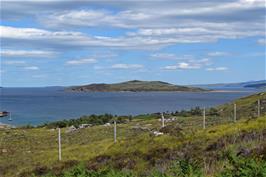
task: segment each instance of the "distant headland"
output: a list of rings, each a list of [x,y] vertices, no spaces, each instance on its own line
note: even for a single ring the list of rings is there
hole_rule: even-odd
[[[87,92],[139,92],[158,91],[179,92],[196,92],[209,91],[209,90],[197,87],[183,86],[171,84],[166,82],[158,81],[148,81],[132,80],[130,81],[112,84],[103,84],[105,83],[98,84],[94,84],[79,86],[75,86],[66,88],[66,91]]]

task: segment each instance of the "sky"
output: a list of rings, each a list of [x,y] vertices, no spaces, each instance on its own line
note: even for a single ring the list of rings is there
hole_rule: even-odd
[[[1,50],[1,66],[0,70],[1,86],[9,87],[67,86],[94,83],[113,83],[131,80],[158,80],[181,85],[239,82],[265,79],[265,49],[266,43],[265,20],[266,0],[171,0],[149,0],[144,1],[136,0],[100,0],[96,1],[82,0],[27,1],[1,0],[1,21],[0,28]]]

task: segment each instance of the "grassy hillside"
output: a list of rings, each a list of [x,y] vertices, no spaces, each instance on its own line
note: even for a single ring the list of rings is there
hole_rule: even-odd
[[[156,118],[150,115],[147,117],[141,116],[125,123],[118,124],[117,133],[117,143],[113,143],[113,126],[109,126],[97,125],[92,127],[81,129],[71,132],[67,132],[68,128],[62,128],[62,161],[58,163],[57,134],[57,130],[44,127],[40,128],[34,128],[0,129],[0,176],[6,177],[21,176],[63,176],[67,177],[72,176],[107,176],[111,177],[128,176],[159,176],[163,177],[178,176],[266,176],[266,115],[256,118],[243,118],[236,123],[233,123],[231,118],[207,116],[206,120],[207,124],[206,129],[202,129],[202,116],[197,115],[184,117],[174,116],[176,120],[171,122],[167,122],[165,127],[161,129],[161,122]],[[265,94],[258,94],[245,98],[236,101],[240,109],[252,107],[254,101],[259,98],[264,98]],[[155,136],[153,131],[159,131],[165,133],[160,136]],[[221,106],[225,109],[226,105]]]
[[[134,80],[132,81],[125,82],[114,84],[94,84],[81,86],[77,86],[69,88],[66,90],[75,91],[88,91],[103,92],[107,92],[126,91],[136,92],[143,91],[190,91],[194,92],[195,91],[206,91],[206,90],[199,88],[193,87],[179,86],[159,81],[142,81]]]
[[[235,105],[236,103],[237,111],[237,117],[240,118],[252,118],[257,117],[258,111],[258,100],[260,100],[261,115],[262,114],[266,114],[266,92],[263,92],[253,95],[236,100],[230,103],[219,106],[218,105],[219,112],[220,112],[222,116],[230,115],[233,116],[234,103]]]

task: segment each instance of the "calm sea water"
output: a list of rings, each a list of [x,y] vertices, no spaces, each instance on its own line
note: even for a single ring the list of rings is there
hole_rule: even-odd
[[[242,92],[220,93],[203,93],[171,92],[143,92],[133,93],[129,92],[109,93],[82,93],[64,92],[63,88],[55,87],[50,88],[2,88],[0,96],[0,110],[5,110],[11,112],[13,121],[8,121],[7,118],[1,118],[0,122],[16,125],[23,125],[30,124],[34,125],[59,120],[73,118],[77,118],[83,115],[96,114],[102,114],[107,113],[121,115],[133,115],[166,111],[172,111],[191,108],[197,106],[207,107],[222,104],[247,95],[254,93],[254,91]]]

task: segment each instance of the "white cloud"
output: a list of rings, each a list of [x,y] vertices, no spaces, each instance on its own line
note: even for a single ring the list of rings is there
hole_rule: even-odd
[[[23,65],[27,63],[25,61],[17,60],[11,60],[9,61],[3,61],[3,64],[8,65]]]
[[[136,33],[127,33],[131,36],[137,35],[148,36],[162,36],[183,34],[191,34],[197,32],[195,33],[204,32],[208,32],[208,30],[204,28],[190,27],[191,28],[187,27],[183,28],[184,27],[176,28],[178,27],[173,28],[169,27],[170,28],[142,28]]]
[[[35,66],[27,66],[22,69],[29,70],[39,70],[39,67]]]
[[[175,54],[169,53],[153,53],[155,54],[151,54],[150,56],[155,59],[166,59],[169,60],[167,59],[173,60],[177,59],[177,56]]]
[[[153,59],[171,60],[181,60],[185,61],[190,60],[194,60],[195,57],[193,55],[189,55],[185,54],[186,55],[177,56],[176,54],[170,53],[154,53],[149,56]]]
[[[89,59],[85,59],[71,60],[66,62],[67,65],[79,65],[88,64],[92,64],[97,62],[97,60],[92,58],[87,58]]]
[[[210,64],[209,59],[207,58],[202,58],[204,59],[196,60],[189,60],[185,62],[180,62],[175,65],[171,65],[163,67],[164,70],[184,70],[195,69],[199,69],[205,66],[211,65]]]
[[[214,42],[220,39],[232,39],[265,35],[264,28],[264,22],[251,21],[249,25],[246,21],[240,22],[232,22],[228,23],[207,21],[190,20],[179,23],[166,23],[161,26],[149,28],[150,27],[138,28],[136,32],[132,32],[128,34],[113,37],[101,36],[90,36],[87,34],[81,32],[65,31],[54,31],[32,28],[18,28],[6,26],[1,26],[1,32],[2,44],[6,47],[15,47],[23,45],[31,47],[34,46],[41,48],[65,49],[65,48],[76,49],[92,47],[104,47],[124,49],[134,48],[143,49],[151,49],[155,47],[161,47],[181,43],[191,43],[210,42]],[[179,26],[170,26],[175,24],[179,24]]]
[[[67,26],[84,26],[88,27],[99,26],[111,26],[125,28],[130,28],[135,26],[138,22],[148,20],[152,17],[150,14],[146,13],[127,10],[118,12],[119,13],[115,13],[105,10],[94,10],[90,9],[86,10],[75,10],[59,12],[54,13],[45,18],[39,20],[43,23],[48,26],[52,27]]]
[[[137,64],[127,64],[117,63],[119,64],[114,64],[109,67],[107,66],[94,66],[94,69],[97,70],[101,71],[102,70],[103,72],[103,69],[106,73],[106,70],[113,69],[126,69],[124,70],[129,69],[137,69],[135,70],[143,69],[144,67],[143,65]]]
[[[175,70],[180,69],[180,70],[195,69],[200,69],[202,66],[201,65],[197,63],[195,64],[191,63],[181,62],[181,63],[176,64],[178,65],[170,65],[163,68],[163,69],[168,70]]]
[[[213,57],[219,57],[228,56],[231,54],[227,52],[221,52],[217,51],[215,52],[211,52],[207,54],[208,56]]]
[[[157,38],[161,37],[168,38],[178,39],[184,43],[189,43],[189,42],[193,43],[200,42],[211,42],[216,41],[220,39],[232,39],[248,37],[252,36],[256,36],[265,35],[263,22],[252,22],[251,26],[247,27],[247,22],[238,22],[222,23],[218,22],[198,21],[192,20],[187,22],[185,20],[180,26],[172,27],[168,27],[146,28],[141,28],[136,32],[132,32],[128,34],[131,36],[135,36],[150,37]]]
[[[258,39],[257,42],[259,45],[266,45],[266,39],[264,38],[260,38],[262,39]]]
[[[175,26],[179,24],[178,22],[182,22],[181,24],[185,24],[184,19],[186,22],[197,21],[222,21],[222,22],[227,21],[247,21],[251,22],[251,17],[246,15],[249,12],[261,12],[259,13],[254,13],[254,19],[260,15],[263,16],[263,12],[258,10],[265,7],[265,0],[259,0],[249,1],[247,0],[234,0],[230,1],[205,1],[201,3],[197,1],[167,1],[143,2],[139,1],[137,2],[126,1],[124,2],[110,1],[103,3],[99,2],[98,5],[109,5],[121,10],[116,12],[108,10],[102,10],[105,8],[97,9],[78,10],[81,8],[74,8],[71,10],[56,10],[48,16],[43,17],[39,20],[47,25],[54,26],[108,26],[124,28],[167,28]],[[168,29],[169,33],[175,31],[171,29]],[[191,29],[183,29],[186,31],[191,31]],[[84,7],[84,3],[79,6]],[[237,17],[239,18],[232,18]]]
[[[2,57],[45,57],[47,58],[52,57],[57,53],[55,52],[49,51],[33,50],[2,50],[0,53]]]
[[[153,2],[143,1],[119,1],[111,0],[109,1],[79,1],[75,2],[69,1],[28,1],[24,2],[14,1],[5,1],[1,8],[4,19],[25,19],[29,17],[40,23],[40,28],[44,26],[46,30],[42,29],[32,28],[26,28],[2,26],[1,31],[2,45],[8,48],[28,47],[32,47],[44,50],[58,51],[87,49],[89,47],[100,47],[126,49],[158,49],[158,48],[181,43],[190,43],[215,42],[221,39],[233,39],[251,37],[255,36],[260,37],[265,36],[265,0],[249,0],[211,1],[196,0],[182,1],[157,1]],[[102,34],[111,30],[116,30],[124,27],[124,31],[118,35],[98,36],[89,34],[87,30],[78,31],[81,27],[100,28],[104,30]],[[31,53],[35,56],[40,55]],[[19,55],[17,54],[8,54],[11,55]],[[171,58],[172,56],[164,56]]]
[[[50,31],[40,29],[32,28],[18,28],[5,26],[1,26],[0,29],[1,31],[0,36],[2,40],[3,45],[10,45],[13,47],[17,47],[21,45],[22,42],[24,46],[30,45],[29,46],[33,45],[39,47],[48,48],[55,47],[53,48],[58,49],[72,48],[70,49],[79,48],[77,49],[92,47],[100,47],[123,48],[144,48],[145,45],[150,47],[155,46],[163,46],[172,44],[177,42],[180,40],[180,42],[187,42],[182,39],[177,39],[165,38],[158,39],[138,37],[116,37],[94,36],[89,36],[86,34],[80,32]]]
[[[194,63],[190,63],[180,62],[182,63],[178,63],[178,68],[181,69],[198,69],[202,66],[201,65],[197,63],[193,64]]]
[[[205,70],[210,71],[225,71],[229,69],[226,67],[216,67],[214,68],[208,68]]]
[[[168,70],[175,70],[179,69],[177,65],[171,65],[163,67],[163,69]]]
[[[143,65],[137,64],[115,64],[110,67],[113,69],[140,69],[144,67]]]
[[[1,34],[1,38],[5,39],[30,40],[34,41],[37,40],[55,40],[69,40],[65,42],[69,42],[71,40],[83,37],[82,33],[78,32],[64,32],[66,31],[53,32],[45,30],[33,28],[19,28],[7,26],[0,26]]]

